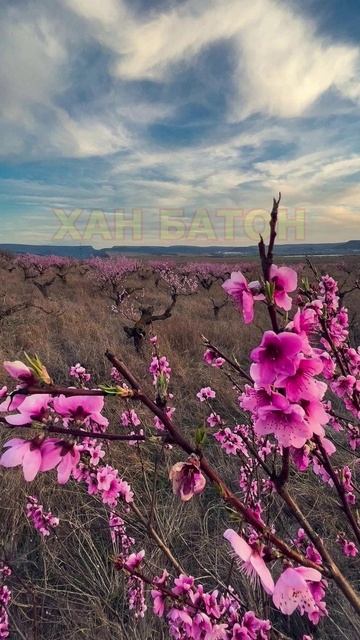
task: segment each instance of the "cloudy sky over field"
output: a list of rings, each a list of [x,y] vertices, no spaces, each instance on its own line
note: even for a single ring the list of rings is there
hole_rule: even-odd
[[[360,12],[357,0],[187,0],[2,0],[0,7],[0,200],[1,242],[52,243],[59,223],[51,209],[86,209],[78,225],[84,227],[89,210],[101,210],[110,218],[114,209],[144,209],[145,243],[158,243],[158,209],[180,209],[190,221],[194,210],[207,209],[216,229],[221,236],[218,209],[251,209],[268,207],[274,194],[281,190],[290,216],[298,209],[306,210],[306,241],[333,241],[360,238]],[[97,236],[84,244],[111,245],[117,243]],[[252,243],[239,226],[237,242],[246,245]],[[215,244],[199,234],[197,242]]]

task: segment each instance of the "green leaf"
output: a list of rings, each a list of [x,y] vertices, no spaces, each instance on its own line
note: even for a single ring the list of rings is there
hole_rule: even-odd
[[[205,426],[201,426],[197,428],[195,435],[195,441],[197,446],[204,445],[207,439],[207,432]]]

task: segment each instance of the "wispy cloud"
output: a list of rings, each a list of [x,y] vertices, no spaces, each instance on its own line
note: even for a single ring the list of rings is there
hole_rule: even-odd
[[[306,207],[309,220],[309,239],[348,239],[358,234],[360,153],[359,146],[360,48],[352,38],[338,37],[335,14],[326,29],[300,5],[284,0],[190,0],[183,2],[158,1],[153,4],[120,0],[61,0],[51,3],[41,0],[9,2],[5,0],[0,5],[0,93],[0,184],[2,195],[0,214],[6,221],[6,233],[14,242],[20,233],[16,220],[22,219],[21,237],[34,237],[41,220],[45,226],[52,206],[113,209],[148,206],[147,223],[150,230],[153,210],[162,207],[209,207],[266,207],[273,193],[280,189],[289,208]]]

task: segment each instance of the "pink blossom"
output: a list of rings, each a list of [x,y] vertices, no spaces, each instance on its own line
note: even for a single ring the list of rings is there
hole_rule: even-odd
[[[43,446],[43,457],[40,468],[40,471],[44,472],[56,468],[58,481],[59,484],[65,484],[69,479],[74,468],[80,462],[80,453],[78,449],[74,444],[67,441],[62,441],[54,439],[48,439]]]
[[[351,396],[355,387],[356,383],[356,378],[352,375],[348,375],[346,376],[339,376],[336,380],[331,383],[331,389],[338,397],[342,398],[347,395]]]
[[[294,462],[296,466],[299,471],[305,471],[309,467],[310,461],[310,456],[309,458],[310,451],[310,447],[307,445],[303,446],[303,447],[292,450],[292,457]]]
[[[153,599],[153,608],[154,614],[160,617],[164,616],[165,608],[165,597],[163,591],[155,588],[151,590],[151,596]],[[155,586],[160,586],[165,585],[168,578],[169,574],[166,569],[164,569],[162,575],[158,577],[155,577],[153,581]]]
[[[235,303],[243,313],[244,321],[247,325],[253,321],[254,313],[254,299],[264,299],[263,295],[259,294],[260,286],[258,282],[247,283],[245,276],[239,271],[232,273],[230,278],[224,282],[222,286],[227,293],[232,297]],[[256,291],[257,295],[252,294]]]
[[[118,470],[108,465],[98,469],[96,476],[97,490],[101,492],[101,497],[104,504],[108,504],[111,506],[115,506],[119,496],[127,504],[133,502],[134,495],[129,484],[124,480],[118,477]]]
[[[294,316],[293,320],[287,325],[287,329],[294,331],[294,332],[303,336],[307,336],[315,330],[318,326],[319,322],[318,317],[315,310],[308,307],[303,309],[298,309]]]
[[[76,364],[70,367],[69,374],[70,376],[75,378],[76,379],[81,383],[85,383],[89,382],[91,378],[91,374],[87,372],[87,371],[80,363],[76,363]]]
[[[306,549],[306,558],[315,563],[316,564],[321,565],[322,563],[322,558],[320,554],[313,545],[308,545]]]
[[[205,362],[211,366],[218,368],[222,367],[225,362],[224,358],[220,357],[217,356],[216,352],[215,352],[211,349],[207,349],[204,353],[203,358]]]
[[[134,618],[143,618],[147,610],[147,606],[145,600],[145,594],[144,583],[142,579],[133,575],[129,575],[127,582],[127,596],[128,606],[130,611],[134,611]]]
[[[222,419],[220,415],[213,412],[207,417],[206,421],[210,427],[216,427],[221,425],[222,423]]]
[[[15,438],[6,442],[4,446],[6,450],[2,455],[0,459],[0,465],[9,468],[22,465],[24,477],[26,481],[32,481],[40,470],[40,469],[44,455],[46,458],[46,451],[44,451],[44,444],[47,443],[36,438],[32,440],[24,440],[20,438]]]
[[[309,587],[309,582],[320,582],[322,577],[320,572],[315,569],[304,567],[299,567],[295,568],[288,568],[282,573],[275,585],[273,596],[273,601],[275,605],[283,614],[291,615],[297,607],[302,616],[305,612],[309,614],[316,610],[317,605]]]
[[[257,435],[274,434],[280,445],[287,447],[291,446],[297,448],[303,447],[308,439],[313,435],[313,431],[305,418],[305,411],[297,404],[290,404],[285,397],[277,395],[274,399],[273,404],[259,408],[258,413],[258,417],[254,424],[254,429]]]
[[[163,423],[158,416],[154,416],[153,422],[154,426],[157,430],[162,431],[166,428],[165,427]],[[166,407],[165,409],[165,413],[168,418],[171,419],[175,411],[175,407]]]
[[[300,358],[298,361],[296,370],[293,375],[285,376],[280,376],[274,385],[276,386],[285,388],[287,398],[293,402],[297,402],[301,399],[310,400],[318,396],[318,388],[313,376],[320,374],[323,369],[323,364],[319,358]]]
[[[127,558],[124,563],[124,566],[130,571],[135,571],[140,565],[145,555],[145,550],[141,550],[140,552],[130,554]]]
[[[10,424],[15,426],[26,425],[30,424],[35,421],[42,422],[49,416],[49,404],[52,398],[47,394],[34,394],[24,398],[20,405],[17,406],[19,413],[12,415],[6,417],[6,421]]]
[[[237,455],[239,451],[243,452],[246,456],[246,448],[240,436],[233,432],[227,427],[222,429],[214,434],[214,438],[220,443],[222,449],[229,455]]]
[[[122,426],[129,427],[127,426],[134,427],[138,426],[142,423],[141,422],[136,412],[132,409],[122,412],[120,420],[122,425]]]
[[[212,399],[216,397],[216,394],[214,390],[213,390],[209,387],[204,387],[196,394],[197,398],[202,402],[203,402],[208,399]]]
[[[4,412],[15,411],[22,403],[25,400],[26,396],[20,392],[16,393],[19,388],[17,388],[13,394],[8,395],[4,401],[0,403],[0,412]]]
[[[227,640],[228,636],[227,634],[228,624],[226,623],[218,623],[213,625],[212,629],[206,634],[205,639],[208,640]]]
[[[4,361],[3,365],[8,374],[13,378],[29,385],[35,382],[36,379],[33,373],[27,365],[20,361],[16,360],[17,361]]]
[[[236,623],[232,629],[232,633],[231,640],[251,640],[251,636],[250,636],[247,628],[242,625],[238,623]]]
[[[292,269],[288,267],[277,267],[276,265],[272,265],[270,271],[270,281],[275,285],[274,298],[275,304],[279,307],[287,311],[291,310],[292,300],[288,293],[294,291],[297,286],[297,273]]]
[[[90,447],[89,450],[90,458],[90,462],[93,466],[97,466],[101,460],[105,455],[105,451],[101,448],[101,445],[96,445],[98,446]]]
[[[342,539],[342,549],[344,554],[348,557],[355,557],[357,556],[359,552],[354,542],[350,541],[346,539]]]
[[[297,367],[297,362],[296,357],[299,353],[303,344],[302,340],[298,335],[288,332],[284,332],[277,334],[272,331],[266,331],[263,336],[260,346],[252,350],[251,354],[251,358],[254,362],[251,366],[250,373],[254,381],[261,386],[265,386],[273,383],[277,375],[288,376],[294,375]]]
[[[249,385],[245,385],[243,393],[238,397],[239,404],[242,408],[253,413],[257,413],[260,407],[266,406],[272,403],[275,395],[283,397],[279,392],[274,392],[270,390],[269,391],[263,388],[259,389]]]
[[[10,604],[12,596],[11,591],[7,585],[2,582],[5,579],[11,575],[12,571],[6,564],[0,563],[0,630],[0,639],[4,639],[8,638],[10,633],[9,628],[9,623],[8,608]]]
[[[240,560],[240,566],[247,576],[253,579],[259,578],[263,588],[267,594],[271,595],[274,590],[274,583],[271,574],[259,552],[256,548],[252,548],[241,536],[231,529],[227,529],[224,534],[225,539],[229,541],[236,555]]]
[[[169,476],[173,489],[174,494],[179,495],[182,501],[189,501],[194,495],[201,493],[204,489],[206,483],[206,479],[201,472],[200,467],[200,461],[198,457],[194,455],[191,455],[186,462],[178,462],[171,468]]]
[[[110,374],[111,379],[116,383],[119,385],[123,384],[122,383],[122,379],[120,374],[116,367],[112,367]],[[125,385],[124,385],[122,386],[127,386]]]
[[[10,567],[1,561],[0,564],[0,577],[4,579],[5,578],[9,577],[12,575],[12,571]]]
[[[175,587],[171,590],[175,595],[182,596],[187,594],[194,586],[195,582],[193,577],[184,574],[180,574],[180,576],[174,580]]]
[[[305,417],[306,421],[314,434],[318,435],[322,438],[325,432],[323,426],[327,424],[329,420],[329,416],[325,410],[322,402],[316,398],[312,400],[301,400],[299,404],[305,413]],[[319,385],[323,383],[318,382]]]
[[[176,638],[191,638],[193,623],[191,616],[185,611],[172,606],[168,613],[168,618],[171,637]]]
[[[39,531],[42,536],[48,536],[52,533],[53,529],[57,527],[59,523],[59,519],[50,512],[45,512],[44,507],[39,503],[37,498],[33,496],[27,496],[26,513],[27,518],[31,521],[35,529]]]
[[[171,373],[171,368],[167,359],[166,356],[160,356],[155,355],[152,359],[149,368],[149,372],[152,374],[154,383],[155,384],[158,377],[162,375],[168,383]]]
[[[331,380],[333,378],[336,368],[336,364],[329,353],[321,349],[314,348],[312,352],[321,359],[323,363],[323,369],[322,373],[323,377],[327,380]]]
[[[61,416],[67,420],[77,421],[88,425],[89,421],[96,422],[99,426],[108,427],[108,420],[100,413],[104,406],[104,398],[100,396],[74,396],[68,397],[61,395],[54,398],[53,404],[56,412]]]
[[[271,623],[267,620],[262,620],[256,617],[253,611],[249,611],[245,613],[242,621],[242,625],[247,629],[251,640],[256,637],[256,634],[259,634],[259,640],[265,640],[269,637],[268,633],[271,628]]]

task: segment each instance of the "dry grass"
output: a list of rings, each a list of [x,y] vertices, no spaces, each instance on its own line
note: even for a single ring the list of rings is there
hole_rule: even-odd
[[[122,575],[113,571],[111,557],[114,552],[109,538],[105,510],[72,481],[63,487],[55,486],[50,473],[40,477],[30,486],[26,486],[19,470],[7,472],[0,470],[0,532],[2,548],[16,569],[13,582],[14,602],[12,608],[13,638],[32,640],[104,640],[123,639],[146,640],[169,637],[152,615],[137,623],[129,616],[124,603]],[[29,279],[25,282],[21,270],[8,271],[10,258],[0,258],[0,290],[3,308],[26,300],[51,313],[32,307],[1,320],[0,360],[21,358],[24,351],[38,353],[57,382],[66,382],[68,367],[80,360],[93,374],[95,384],[109,379],[109,367],[103,353],[108,348],[121,356],[141,379],[145,378],[150,355],[149,347],[138,355],[121,327],[128,323],[111,312],[111,301],[94,283],[88,275],[81,276],[76,270],[68,276],[66,284],[58,277],[48,290],[47,300]],[[201,410],[195,396],[197,388],[210,384],[218,390],[216,404],[223,414],[241,421],[230,385],[217,370],[206,368],[202,363],[201,333],[205,335],[222,349],[246,364],[250,347],[256,343],[266,325],[266,314],[258,314],[256,327],[245,327],[230,304],[224,307],[215,321],[209,296],[220,300],[224,297],[219,284],[214,284],[210,293],[203,290],[193,296],[179,299],[171,318],[153,327],[173,368],[172,387],[177,406],[176,421],[186,431],[193,432],[201,419]],[[201,577],[206,584],[215,586],[213,575],[218,574],[225,582],[231,562],[220,537],[229,517],[213,489],[208,488],[201,498],[184,505],[171,495],[166,471],[179,454],[172,452],[161,453],[163,465],[156,484],[156,527],[187,571]],[[153,490],[155,458],[159,455],[155,446],[135,448],[119,444],[109,451],[111,461],[134,486],[139,507],[145,514],[149,511]],[[299,474],[293,479],[296,492],[319,534],[326,540],[334,540],[336,530],[344,528],[343,518],[330,491],[325,496],[315,478]],[[331,605],[331,617],[314,634],[314,638],[359,638],[360,632],[347,605],[331,586],[327,598]],[[27,491],[36,496],[62,520],[55,537],[42,542],[23,516]],[[127,279],[127,285],[144,284],[144,301],[153,303],[157,311],[166,307],[167,295],[155,285],[152,276],[144,281],[132,276]],[[129,521],[138,538],[146,547],[149,568],[156,570],[164,564],[160,552],[146,536],[146,531],[129,515]],[[238,464],[227,457],[217,448],[211,446],[210,457],[236,489]],[[266,616],[268,604],[259,592],[252,591],[235,570],[234,586]],[[296,640],[310,630],[305,620],[293,616],[287,627],[283,619],[277,621],[283,632]],[[273,507],[280,533],[289,520],[283,507],[275,498]],[[360,293],[350,294],[347,301],[353,315],[359,308]],[[349,276],[334,261],[329,270],[342,281]],[[359,263],[354,257],[345,263],[352,280]],[[359,582],[359,563],[354,562],[348,576]],[[113,403],[109,416],[115,429],[118,410]],[[356,316],[352,328],[355,339],[359,339],[359,325]],[[0,386],[9,381],[1,375]],[[320,262],[319,267],[325,271],[328,267]],[[147,378],[146,384],[151,390],[151,380]],[[339,563],[344,561],[335,550]]]

